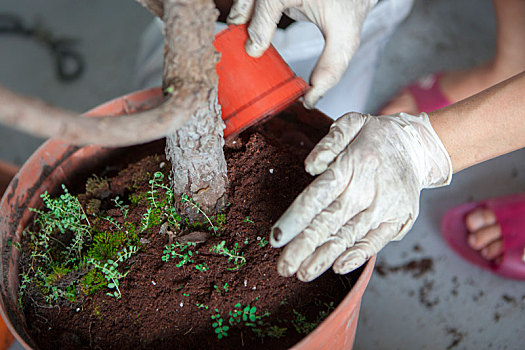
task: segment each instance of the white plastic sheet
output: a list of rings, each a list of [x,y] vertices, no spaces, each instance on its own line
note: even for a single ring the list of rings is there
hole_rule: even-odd
[[[320,100],[316,107],[334,119],[347,112],[354,111],[366,113],[365,108],[371,85],[376,69],[378,59],[384,46],[397,26],[408,16],[414,0],[382,0],[371,10],[366,19],[362,31],[360,47],[353,57],[341,81]],[[295,22],[285,29],[277,30],[272,43],[296,74],[308,81],[310,73],[322,51],[324,44],[323,36],[317,27],[309,22]],[[164,40],[162,28],[163,24],[160,20],[156,19],[145,31],[142,38],[137,59],[137,72],[134,82],[135,88],[140,89],[161,85],[162,77],[163,51]],[[227,27],[222,23],[216,23],[217,32]]]

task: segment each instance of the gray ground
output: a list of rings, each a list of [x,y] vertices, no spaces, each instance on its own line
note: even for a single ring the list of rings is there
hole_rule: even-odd
[[[448,249],[440,236],[439,221],[448,208],[465,201],[513,193],[525,187],[525,152],[519,151],[464,171],[456,175],[450,188],[424,191],[421,201],[421,213],[416,225],[403,241],[391,244],[379,254],[378,264],[388,267],[401,267],[414,260],[429,259],[433,260],[433,270],[418,277],[407,271],[390,272],[383,276],[375,272],[363,299],[355,349],[522,349],[525,345],[524,321],[525,301],[524,282],[504,280],[467,264]],[[51,57],[45,49],[31,41],[0,35],[0,84],[22,93],[39,97],[53,104],[81,112],[104,101],[131,91],[132,74],[139,36],[152,17],[132,0],[52,0],[42,1],[2,0],[0,13],[19,13],[30,24],[37,16],[56,34],[80,38],[79,48],[87,63],[85,74],[77,81],[65,84],[56,79]],[[394,34],[381,59],[368,109],[373,112],[400,87],[424,74],[440,70],[467,67],[489,59],[494,48],[495,28],[491,3],[487,0],[419,0],[410,18]],[[21,165],[42,141],[0,127],[0,158]]]

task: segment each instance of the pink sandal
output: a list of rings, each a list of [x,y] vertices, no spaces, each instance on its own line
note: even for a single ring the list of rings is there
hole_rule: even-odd
[[[413,96],[419,111],[428,113],[447,106],[451,104],[451,103],[441,90],[439,82],[443,74],[441,73],[436,73],[425,76],[406,88],[411,94]]]
[[[514,195],[477,202],[463,204],[449,210],[443,218],[441,227],[443,236],[445,240],[458,254],[471,263],[501,276],[512,279],[525,280],[525,263],[523,260],[524,256],[525,238],[525,193]],[[496,264],[483,258],[480,253],[472,249],[467,242],[467,238],[468,232],[465,225],[465,218],[468,213],[480,207],[484,207],[493,211],[501,228],[504,251],[501,262]]]
[[[443,74],[441,73],[427,75],[416,82],[404,88],[401,92],[406,92],[412,96],[416,104],[418,113],[422,112],[426,112],[428,113],[447,106],[453,103],[442,93],[440,86],[440,80]],[[383,112],[385,108],[390,102],[386,102],[388,103],[380,109],[380,113],[387,113],[402,112],[401,110],[395,111],[389,109],[388,112]]]

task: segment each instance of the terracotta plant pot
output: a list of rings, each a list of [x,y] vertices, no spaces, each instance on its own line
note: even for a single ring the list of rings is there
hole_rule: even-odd
[[[6,189],[9,183],[18,170],[18,167],[12,164],[7,163],[0,161],[0,195],[2,195]]]
[[[0,246],[2,250],[2,258],[0,264],[0,313],[10,331],[21,344],[28,349],[37,347],[29,335],[24,316],[18,307],[19,265],[19,251],[14,246],[21,241],[23,229],[31,222],[33,215],[28,208],[41,206],[40,194],[47,190],[51,195],[62,185],[73,186],[75,178],[85,178],[116,157],[130,151],[130,148],[105,148],[93,145],[81,147],[74,146],[52,138],[42,145],[21,168],[10,184],[0,203]],[[353,343],[356,329],[361,299],[372,273],[375,261],[375,256],[366,265],[356,283],[348,294],[327,319],[293,348],[298,349],[350,349]],[[116,99],[88,112],[88,116],[107,115],[118,115],[153,107],[161,101],[161,93],[159,88],[139,92]],[[325,133],[332,121],[318,111],[306,111],[298,103],[286,109],[286,114],[297,122],[305,124],[321,133]],[[146,150],[148,145],[134,146],[134,150]],[[279,116],[269,122],[279,123]]]

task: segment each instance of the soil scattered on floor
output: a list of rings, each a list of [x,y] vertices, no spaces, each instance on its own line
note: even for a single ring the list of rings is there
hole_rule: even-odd
[[[456,329],[450,328],[448,330],[447,328],[447,333],[453,337],[453,339],[450,345],[447,346],[447,350],[449,350],[455,348],[460,344],[463,339],[464,335]]]
[[[428,309],[432,309],[433,307],[439,303],[439,299],[436,297],[437,298],[432,298],[432,292],[434,288],[434,281],[427,280],[425,279],[423,284],[419,289],[419,302]]]
[[[381,261],[376,264],[375,269],[378,275],[384,277],[391,273],[396,273],[400,272],[409,273],[415,278],[419,278],[430,272],[434,271],[433,265],[433,260],[430,258],[414,259],[402,265],[389,265],[385,262]]]

